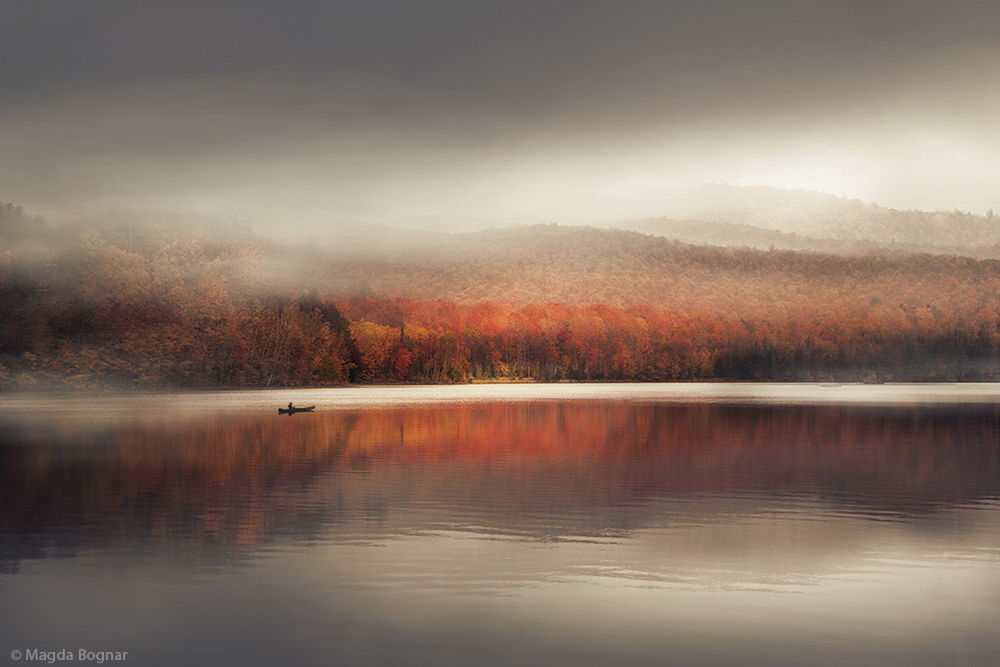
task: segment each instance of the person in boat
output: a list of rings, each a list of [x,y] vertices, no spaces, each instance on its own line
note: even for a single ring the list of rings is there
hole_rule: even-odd
[[[288,410],[290,411],[293,410],[293,406],[292,402],[289,402],[288,406]]]

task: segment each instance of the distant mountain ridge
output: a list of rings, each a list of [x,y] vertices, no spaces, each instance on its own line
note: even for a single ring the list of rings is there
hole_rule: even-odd
[[[756,186],[705,185],[631,196],[643,200],[641,207],[627,195],[602,201],[595,216],[562,216],[560,225],[636,231],[696,245],[724,247],[786,250],[843,255],[859,255],[873,252],[955,254],[979,258],[1000,258],[1000,216],[978,215],[961,211],[930,211],[900,210],[820,192]],[[532,225],[502,224],[496,221],[469,217],[423,216],[383,223],[358,223],[329,227],[318,242],[332,244],[337,253],[406,255],[413,248],[425,249],[449,244],[451,239],[496,229],[517,229]]]
[[[819,192],[756,186],[706,185],[665,194],[660,206],[665,215],[615,222],[606,226],[656,234],[692,243],[728,246],[770,247],[821,252],[850,253],[887,249],[914,252],[956,253],[988,257],[1000,255],[1000,216],[978,215],[961,211],[930,211],[899,210]]]
[[[605,228],[634,231],[666,238],[689,244],[722,247],[785,250],[842,255],[854,255],[874,253],[909,254],[929,253],[936,254],[956,254],[979,258],[1000,258],[1000,243],[986,243],[988,237],[979,243],[964,244],[948,243],[911,243],[898,241],[894,236],[887,242],[869,238],[851,239],[824,238],[746,224],[700,220],[661,218],[645,218],[610,225]]]

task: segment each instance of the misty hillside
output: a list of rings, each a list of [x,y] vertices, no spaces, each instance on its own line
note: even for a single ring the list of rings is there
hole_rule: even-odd
[[[196,271],[200,261],[206,274],[230,271],[229,283],[248,285],[258,292],[293,293],[308,288],[340,299],[353,297],[441,299],[464,303],[485,302],[632,305],[755,313],[767,307],[774,316],[791,308],[821,309],[831,303],[883,304],[952,309],[955,305],[991,307],[1000,296],[1000,261],[945,255],[893,253],[849,255],[781,250],[767,250],[690,245],[656,235],[624,230],[542,225],[458,234],[407,232],[372,225],[359,227],[356,234],[333,243],[309,243],[293,235],[287,240],[267,239],[234,225],[210,225],[202,221],[185,225],[157,219],[138,220],[115,217],[56,226],[8,204],[0,213],[0,260],[8,266],[7,280],[32,280],[32,274],[61,257],[62,271],[45,279],[54,287],[77,280],[68,261],[94,265],[96,248],[105,255],[113,249],[115,266],[127,263],[131,270],[160,274],[164,265],[185,261],[186,271]]]
[[[946,252],[973,251],[980,255],[992,246],[1000,246],[1000,217],[958,211],[940,212],[898,210],[819,192],[763,187],[748,187],[714,184],[673,191],[661,195],[660,208],[666,218],[724,224],[706,233],[706,241],[716,244],[732,233],[756,246],[772,242],[778,247],[798,248],[799,242],[786,237],[769,238],[759,230],[770,230],[817,240],[816,244],[808,243],[802,249],[841,252],[850,245],[839,248],[830,242],[867,242],[881,246],[901,245]],[[644,220],[636,224],[620,223],[615,225],[655,233],[679,233],[679,238],[701,241],[691,235],[691,226],[675,222]],[[658,231],[655,224],[663,225],[663,229]]]
[[[637,208],[628,196],[612,198],[599,218],[570,220],[566,224],[635,231],[691,244],[722,247],[788,250],[846,255],[877,253],[913,254],[917,253],[956,254],[981,258],[1000,258],[1000,217],[974,215],[964,212],[903,211],[818,192],[762,187],[744,187],[725,185],[706,185],[633,195],[644,203],[638,208],[656,212],[653,216],[620,218],[622,213]],[[416,216],[382,224],[332,225],[322,232],[321,239],[334,243],[333,249],[340,254],[400,254],[416,247],[423,248],[447,243],[448,237],[485,229],[488,222],[483,219]],[[513,227],[495,220],[488,223],[489,229]]]
[[[311,274],[322,288],[339,297],[359,296],[446,299],[459,302],[498,301],[535,303],[553,301],[582,304],[643,305],[700,309],[714,306],[737,312],[767,306],[777,313],[791,307],[818,308],[847,296],[866,307],[870,301],[944,307],[961,298],[993,303],[1000,293],[1000,261],[941,255],[870,254],[852,257],[799,252],[695,246],[632,231],[542,225],[451,236],[434,248],[389,259],[334,258]]]
[[[321,244],[260,238],[234,225],[171,225],[162,220],[105,219],[61,225],[45,222],[12,205],[0,207],[0,387],[291,385],[354,382],[455,382],[501,378],[651,380],[710,378],[804,378],[993,379],[1000,377],[1000,261],[945,255],[873,254],[858,256],[697,246],[630,231],[548,225],[436,236],[433,243],[395,245],[391,252],[337,251]]]
[[[958,254],[981,258],[1000,258],[1000,244],[986,245],[979,244],[963,245],[951,243],[944,245],[925,243],[908,243],[896,241],[894,236],[887,242],[875,239],[844,239],[822,238],[739,223],[698,220],[663,218],[645,218],[640,220],[625,221],[607,226],[613,229],[624,229],[662,237],[690,244],[734,248],[746,248],[787,250],[844,255],[858,255],[874,253],[913,254],[917,253]]]

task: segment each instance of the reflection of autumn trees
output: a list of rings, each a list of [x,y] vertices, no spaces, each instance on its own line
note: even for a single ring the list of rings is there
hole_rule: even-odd
[[[840,379],[1000,379],[1000,263],[947,256],[837,256],[695,247],[627,232],[549,227],[471,235],[441,255],[388,260],[369,257],[332,260],[300,250],[191,231],[109,226],[57,232],[10,209],[0,226],[0,300],[0,387],[87,386],[110,383],[149,386],[281,386],[359,382],[454,382],[500,378],[531,378],[539,380]]]
[[[380,521],[405,530],[456,520],[471,507],[486,530],[522,530],[525,515],[551,514],[548,530],[585,532],[627,529],[648,520],[640,506],[657,500],[738,492],[766,496],[777,493],[819,498],[841,509],[909,514],[1000,494],[1000,416],[994,407],[924,408],[777,407],[637,404],[552,401],[321,412],[302,418],[235,416],[213,419],[141,418],[112,430],[90,431],[73,424],[10,425],[0,448],[0,534],[7,559],[42,556],[62,550],[150,541],[181,550],[255,548],[262,543],[349,532],[378,534]]]

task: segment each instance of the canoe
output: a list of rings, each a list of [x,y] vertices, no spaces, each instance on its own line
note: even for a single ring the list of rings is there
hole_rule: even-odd
[[[278,414],[292,414],[300,412],[311,412],[315,410],[315,406],[308,406],[306,407],[279,408],[278,410]]]

